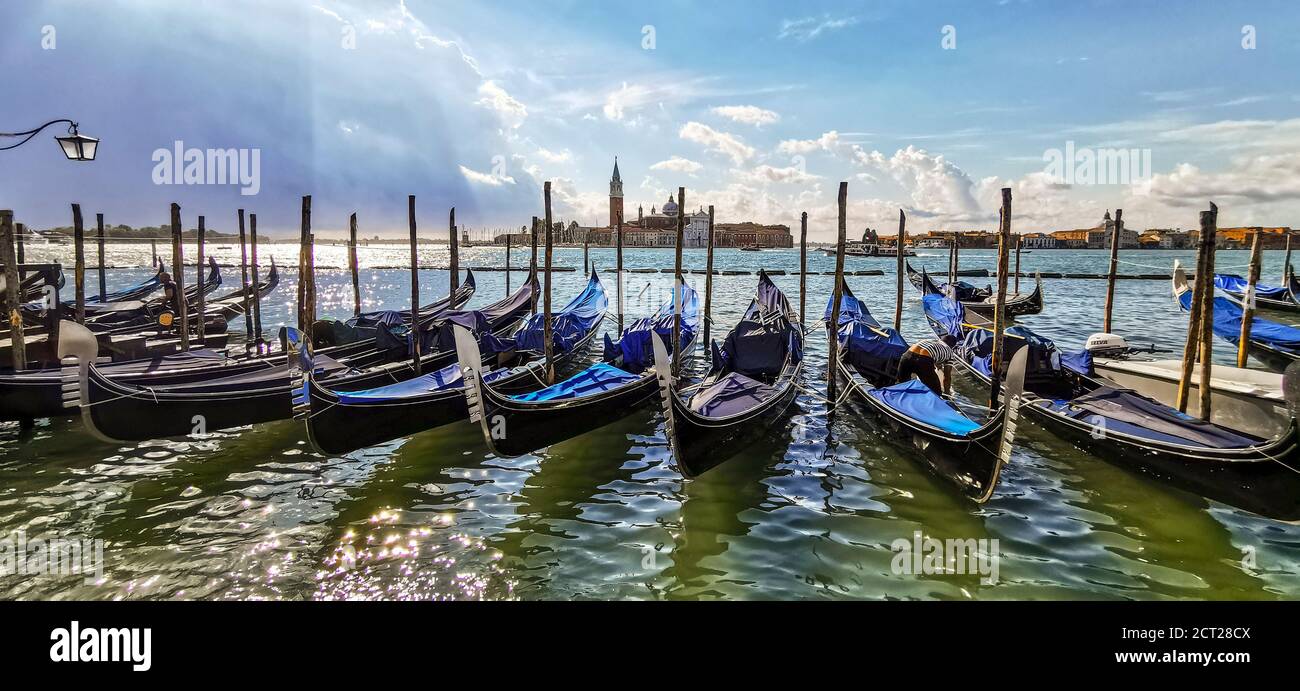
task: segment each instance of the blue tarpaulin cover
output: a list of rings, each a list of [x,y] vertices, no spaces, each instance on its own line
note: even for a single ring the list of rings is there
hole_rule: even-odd
[[[611,362],[621,355],[623,360],[623,368],[631,372],[640,372],[652,365],[654,360],[650,335],[652,331],[660,336],[671,354],[674,317],[673,299],[669,298],[651,317],[638,319],[624,329],[621,339],[615,344],[606,334],[604,345],[604,361]],[[695,290],[684,284],[674,292],[682,301],[682,327],[681,342],[684,348],[693,341],[699,325],[699,297]]]
[[[1215,285],[1221,289],[1232,293],[1243,294],[1247,291],[1248,284],[1247,279],[1237,275],[1215,273]],[[1284,287],[1271,286],[1257,283],[1255,287],[1256,296],[1258,297],[1276,300],[1288,300],[1288,290]]]
[[[579,398],[611,390],[632,382],[638,381],[640,377],[603,362],[594,364],[578,374],[552,386],[533,392],[511,396],[514,400],[535,402]]]
[[[557,313],[552,315],[552,344],[555,353],[567,353],[586,335],[607,310],[608,300],[602,285],[594,271],[585,289]],[[544,351],[544,315],[539,312],[528,319],[524,326],[512,339],[515,348],[539,353]]]
[[[773,387],[736,372],[732,372],[725,375],[707,388],[700,391],[689,400],[691,409],[707,417],[725,417],[739,414],[751,409],[772,397],[775,391]]]
[[[842,297],[838,333],[840,347],[844,348],[849,364],[863,374],[876,380],[895,379],[898,367],[898,361],[908,349],[908,344],[897,331],[880,325],[861,302],[852,293],[846,284]],[[833,297],[829,301],[824,319],[829,323]]]
[[[1257,317],[1253,317],[1251,329],[1251,340],[1288,352],[1300,354],[1300,329]],[[1225,298],[1215,297],[1214,302],[1213,329],[1216,334],[1232,343],[1239,342],[1243,309]],[[1190,310],[1192,291],[1187,291],[1180,295],[1180,304],[1184,310]]]
[[[1151,440],[1220,449],[1245,448],[1255,445],[1258,441],[1193,417],[1128,390],[1105,387],[1100,388],[1070,401],[1056,401],[1053,406],[1059,411],[1104,430],[1128,434]]]
[[[966,435],[975,430],[979,429],[980,425],[966,417],[951,403],[932,391],[923,383],[915,378],[909,381],[891,386],[866,390],[868,394],[885,405],[906,417],[956,435]]]
[[[944,329],[945,333],[960,338],[963,332],[964,309],[960,303],[946,296],[934,294],[923,295],[923,309],[926,315]]]
[[[415,397],[428,393],[442,390],[459,389],[463,387],[463,379],[459,363],[455,363],[436,371],[408,380],[370,389],[337,393],[340,402],[344,404],[374,401],[392,400]],[[513,371],[509,369],[498,369],[484,374],[482,378],[489,383]]]

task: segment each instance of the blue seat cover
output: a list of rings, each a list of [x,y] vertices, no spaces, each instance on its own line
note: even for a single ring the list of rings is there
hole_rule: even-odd
[[[538,391],[510,396],[514,400],[530,402],[536,402],[579,398],[609,391],[639,380],[640,377],[603,362],[595,364],[570,378]]]
[[[897,412],[920,423],[928,425],[956,435],[966,435],[980,428],[979,424],[964,416],[955,406],[932,391],[924,383],[914,379],[897,385],[868,390],[867,394]]]

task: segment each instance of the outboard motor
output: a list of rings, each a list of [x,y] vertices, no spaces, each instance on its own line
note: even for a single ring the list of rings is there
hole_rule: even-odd
[[[1086,351],[1095,356],[1108,357],[1115,357],[1124,355],[1130,352],[1130,347],[1126,340],[1121,336],[1109,333],[1096,333],[1088,337],[1085,346]]]

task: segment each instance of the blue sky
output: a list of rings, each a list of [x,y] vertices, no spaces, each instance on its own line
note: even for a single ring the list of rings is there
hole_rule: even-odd
[[[0,56],[6,68],[0,131],[22,130],[56,117],[71,117],[104,142],[97,162],[79,165],[62,160],[48,134],[17,150],[0,153],[0,205],[35,227],[69,224],[73,201],[116,222],[153,225],[165,220],[169,202],[181,202],[187,222],[204,213],[210,226],[229,230],[237,207],[257,211],[263,230],[288,233],[297,227],[300,194],[312,194],[316,228],[344,229],[348,213],[357,211],[363,233],[395,234],[405,229],[405,196],[417,194],[422,227],[434,234],[454,204],[461,224],[474,228],[519,226],[541,210],[541,180],[554,181],[556,216],[593,225],[607,221],[607,185],[614,154],[619,156],[629,214],[686,186],[688,206],[715,204],[720,219],[791,223],[806,209],[814,239],[831,238],[837,182],[849,180],[850,228],[895,228],[898,208],[907,209],[913,231],[994,225],[1000,186],[1013,187],[1016,231],[1093,226],[1107,209],[1123,206],[1129,227],[1189,227],[1211,199],[1221,206],[1221,224],[1300,225],[1300,7],[1293,2],[1246,3],[1081,1],[768,3],[762,2],[436,2],[429,0],[122,1],[114,2],[9,2],[0,7]],[[233,185],[157,185],[153,151],[185,147],[260,149],[260,190],[246,197]],[[1149,150],[1151,168],[1145,184],[1064,184],[1045,175],[1045,152],[1076,147]],[[1254,49],[1242,47],[1249,26]]]

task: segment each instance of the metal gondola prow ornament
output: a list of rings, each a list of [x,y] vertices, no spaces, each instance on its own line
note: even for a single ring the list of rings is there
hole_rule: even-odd
[[[998,461],[994,471],[992,479],[982,496],[976,498],[977,503],[984,503],[990,499],[997,484],[1001,471],[1011,460],[1019,419],[1019,409],[1022,403],[1028,359],[1030,347],[1021,347],[1011,359],[1005,384],[1005,392],[1003,404],[1005,410],[1001,441],[997,457]]]
[[[661,338],[652,333],[650,338],[654,356],[654,369],[659,388],[661,405],[665,418],[665,433],[669,443],[670,450],[676,456],[678,451],[674,419],[672,398],[675,394],[672,387],[673,380],[671,366],[671,359]],[[679,302],[675,296],[674,303]]]
[[[453,334],[463,382],[463,389],[467,404],[470,423],[480,423],[484,436],[485,442],[490,449],[494,449],[491,429],[484,413],[481,395],[481,379],[482,357],[478,341],[470,331],[459,325],[453,325]]]

